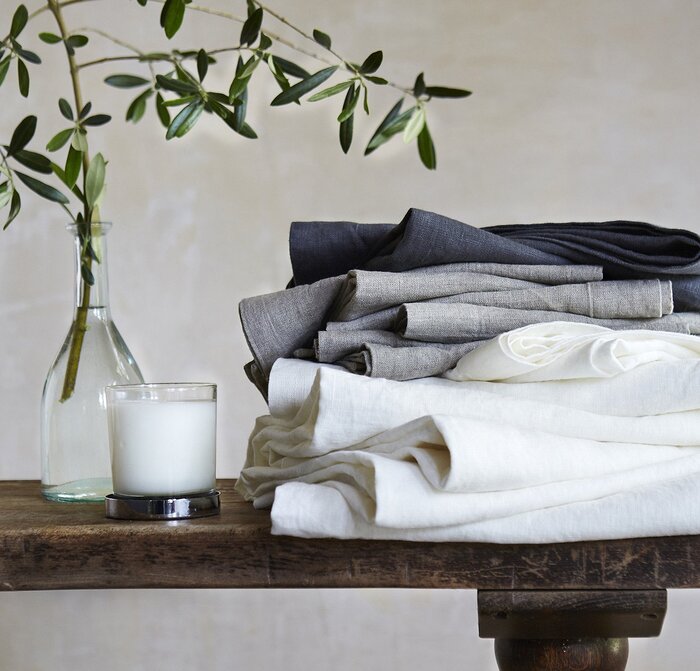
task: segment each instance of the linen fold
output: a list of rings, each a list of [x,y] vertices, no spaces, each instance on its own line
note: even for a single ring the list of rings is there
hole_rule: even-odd
[[[527,310],[467,304],[410,303],[401,306],[396,319],[396,331],[405,338],[433,343],[447,343],[489,339],[511,330],[532,324],[556,321],[564,321],[591,324],[619,330],[642,329],[690,334],[700,332],[700,315],[693,313],[674,313],[651,319],[599,319],[576,314],[541,310]]]
[[[412,346],[394,346],[369,342],[363,343],[357,351],[348,353],[335,362],[347,370],[356,374],[377,378],[385,378],[397,381],[413,380],[441,375],[456,365],[462,356],[480,346],[484,341],[451,344],[429,343],[422,343],[422,347],[416,344],[421,341],[411,341],[404,339],[405,342],[411,342]]]
[[[415,270],[404,273],[393,273],[350,270],[331,308],[329,318],[334,321],[349,321],[404,303],[443,298],[466,293],[497,292],[538,287],[542,285],[563,285],[581,277],[593,276],[595,280],[600,280],[602,272],[599,268],[582,266],[582,272],[572,272],[569,266],[534,266],[495,264],[457,264]],[[588,302],[603,302],[617,299],[616,295],[590,296]],[[633,295],[632,287],[610,287],[619,291],[625,290],[623,298]],[[667,288],[666,311],[673,310],[669,284]],[[662,308],[658,307],[650,316],[660,316]],[[654,297],[655,305],[659,304],[658,288]],[[635,314],[631,316],[647,316]]]
[[[515,382],[530,382],[615,376],[651,362],[696,360],[700,359],[700,338],[688,335],[664,332],[636,331],[616,331],[589,324],[579,324],[563,322],[551,322],[528,326],[505,333],[484,343],[477,349],[461,358],[454,369],[445,372],[445,377],[454,380],[483,380]]]
[[[495,275],[484,275],[472,272],[432,273],[383,273],[363,271],[350,271],[330,311],[329,319],[333,321],[351,321],[401,304],[426,301],[470,303],[488,306],[567,312],[600,318],[651,318],[660,317],[673,311],[672,289],[670,281],[646,280],[604,281],[548,286]]]

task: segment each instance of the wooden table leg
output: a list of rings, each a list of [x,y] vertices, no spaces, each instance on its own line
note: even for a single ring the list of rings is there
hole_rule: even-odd
[[[482,638],[494,638],[496,658],[501,671],[625,671],[628,654],[628,638],[659,636],[666,610],[666,590],[516,591],[482,591],[478,592],[479,633]]]
[[[525,640],[500,638],[495,640],[495,655],[500,671],[624,671],[627,662],[629,646],[627,638],[549,639],[533,639]]]

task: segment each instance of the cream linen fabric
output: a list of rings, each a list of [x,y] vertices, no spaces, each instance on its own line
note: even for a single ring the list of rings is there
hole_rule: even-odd
[[[586,411],[595,414],[635,417],[685,412],[700,408],[700,360],[684,360],[654,362],[634,368],[621,375],[610,377],[505,384],[498,382],[474,381],[458,382],[434,377],[415,380],[410,384],[446,389],[468,389],[508,398],[538,401],[547,404]],[[318,370],[322,368],[339,371],[340,367],[312,362],[281,359],[275,364],[270,382],[270,414],[279,417],[293,418],[309,395]]]
[[[698,532],[699,489],[685,482],[700,473],[700,414],[697,409],[639,418],[605,415],[549,403],[485,392],[485,388],[507,389],[553,387],[553,383],[513,385],[435,379],[404,383],[354,376],[336,368],[297,361],[276,363],[271,375],[271,411],[278,415],[260,418],[251,437],[248,458],[237,488],[260,507],[273,502],[273,532],[306,536],[393,538],[413,540],[484,540],[498,542],[534,542]],[[683,493],[683,510],[671,509],[663,492]],[[679,362],[656,362],[616,377],[618,381],[650,367],[673,367]],[[626,517],[641,500],[647,515]],[[651,387],[645,393],[649,396],[664,394]],[[610,378],[594,380],[608,386]],[[285,380],[295,379],[293,391]]]
[[[547,543],[673,535],[696,534],[700,532],[700,478],[694,465],[688,464],[686,472],[677,477],[630,489],[593,500],[583,501],[477,522],[447,526],[400,528],[378,526],[350,505],[354,493],[351,487],[338,482],[315,485],[293,482],[278,487],[272,512],[272,534],[317,538],[321,537],[424,541],[437,542],[462,541],[502,543]]]
[[[315,482],[341,481],[349,484],[372,501],[364,502],[374,510],[374,521],[385,526],[406,527],[463,523],[608,495],[623,488],[657,481],[660,471],[642,466],[654,465],[662,469],[667,462],[700,454],[700,448],[604,442],[558,436],[536,430],[524,430],[471,418],[434,415],[412,421],[344,449],[316,457],[305,458],[300,450],[295,457],[276,458],[272,465],[247,466],[241,476],[247,496],[255,500],[257,506],[269,505],[274,488],[288,481]]]
[[[594,325],[565,322],[549,322],[524,327],[500,335],[463,356],[453,369],[444,373],[445,377],[454,380],[477,380],[526,382],[615,376],[651,362],[700,360],[700,337],[670,332],[651,332],[644,330],[617,331]]]

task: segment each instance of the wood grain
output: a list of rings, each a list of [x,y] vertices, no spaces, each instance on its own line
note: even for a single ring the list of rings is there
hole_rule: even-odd
[[[269,512],[255,510],[232,490],[233,480],[221,481],[222,514],[197,520],[169,522],[140,522],[107,520],[102,504],[55,504],[42,500],[38,481],[0,481],[0,590],[107,588],[383,587],[514,589],[656,589],[700,586],[700,537],[675,537],[545,545],[502,545],[471,543],[425,543],[370,541],[311,540],[271,536]]]

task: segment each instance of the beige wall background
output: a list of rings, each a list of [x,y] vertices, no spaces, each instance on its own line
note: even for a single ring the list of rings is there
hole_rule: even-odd
[[[292,109],[269,109],[276,86],[264,74],[254,80],[249,119],[263,139],[253,142],[240,139],[215,119],[206,119],[185,139],[166,143],[153,111],[135,128],[122,121],[132,95],[101,84],[107,74],[138,70],[125,64],[84,70],[84,87],[97,112],[111,112],[116,120],[90,137],[111,161],[103,213],[116,224],[110,234],[111,295],[114,318],[148,380],[207,379],[219,383],[219,476],[234,477],[242,464],[248,431],[265,406],[241,371],[249,357],[236,317],[240,298],[283,288],[290,274],[286,245],[289,222],[298,218],[398,222],[409,206],[432,209],[476,225],[627,218],[699,231],[700,103],[698,79],[700,4],[691,0],[442,0],[432,3],[402,0],[331,2],[288,0],[275,7],[301,26],[327,30],[339,52],[356,61],[378,48],[385,49],[384,75],[407,86],[424,69],[428,83],[464,86],[476,92],[470,100],[431,102],[429,120],[438,151],[438,172],[423,170],[415,151],[396,140],[365,160],[361,153],[376,124],[396,100],[389,90],[373,91],[373,120],[357,122],[355,144],[346,158],[338,149],[335,119],[340,99]],[[0,671],[171,668],[206,668],[419,670],[443,667],[494,669],[490,642],[477,640],[474,594],[466,592],[354,591],[151,591],[0,594]],[[0,236],[0,381],[0,478],[39,478],[38,407],[44,376],[69,326],[72,303],[72,248],[60,209],[28,196],[21,218]],[[37,148],[63,126],[55,101],[69,92],[62,53],[37,41],[36,33],[53,28],[47,14],[32,23],[23,42],[43,55],[46,65],[34,67],[30,100],[19,99],[13,72],[0,91],[0,140],[5,143],[23,115],[41,109]],[[694,666],[700,649],[693,625],[699,608],[695,593],[672,593],[669,617],[661,640],[635,642],[629,669],[645,671]],[[66,8],[70,27],[99,26],[147,50],[168,49],[158,27],[159,5],[110,1]],[[179,48],[227,46],[237,41],[238,25],[194,14],[174,41]],[[243,1],[209,0],[208,6],[243,13]],[[6,30],[15,0],[0,0],[2,32]],[[93,35],[93,48],[114,55],[120,50]],[[230,79],[214,70],[208,77],[225,91]]]

